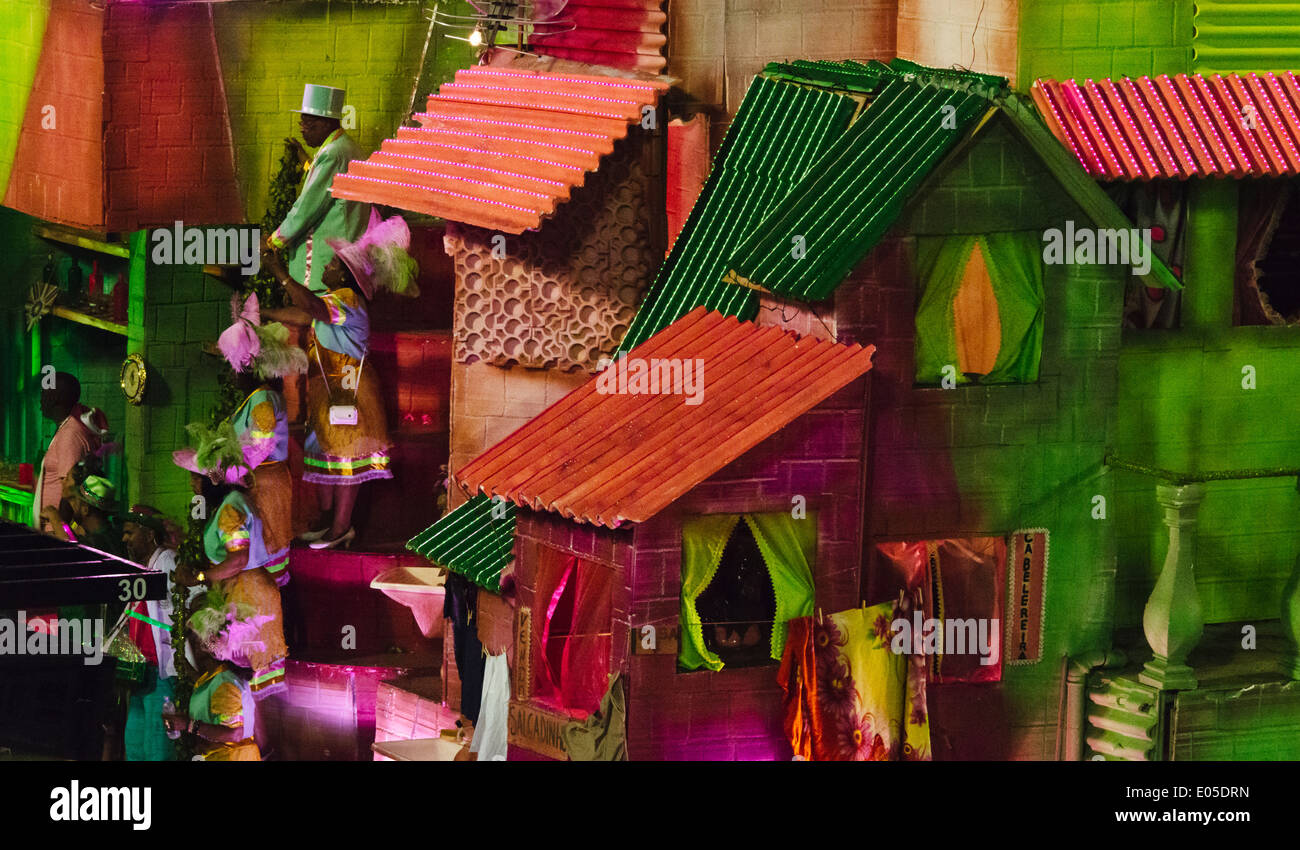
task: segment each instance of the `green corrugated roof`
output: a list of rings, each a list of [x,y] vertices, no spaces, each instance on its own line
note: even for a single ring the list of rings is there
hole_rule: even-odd
[[[858,262],[870,252],[893,224],[920,183],[992,105],[983,92],[912,82],[893,76],[874,99],[864,115],[840,137],[750,237],[734,248],[727,280],[755,285],[779,294],[812,301],[826,299]]]
[[[512,502],[501,500],[496,501],[481,493],[450,512],[407,542],[407,548],[493,592],[499,592],[501,572],[513,559],[516,507]],[[499,516],[493,518],[494,506]]]
[[[757,292],[724,282],[731,247],[747,236],[805,173],[818,156],[846,129],[859,105],[853,97],[759,75],[751,85],[727,133],[702,192],[619,349],[628,351],[697,306],[750,320],[757,312]]]
[[[947,91],[934,97],[969,98],[979,94],[989,98],[1005,89],[1005,78],[959,71],[934,69],[895,58],[890,64],[799,60],[791,63],[773,63],[753,82],[728,131],[703,190],[618,351],[626,352],[699,305],[746,320],[757,314],[758,292],[725,280],[737,244],[762,238],[775,211],[800,182],[815,179],[822,161],[850,127],[862,103],[882,94],[893,84]]]

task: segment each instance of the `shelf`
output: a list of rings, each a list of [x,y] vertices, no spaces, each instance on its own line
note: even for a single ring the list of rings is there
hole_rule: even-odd
[[[129,257],[129,248],[125,243],[108,241],[107,237],[87,231],[51,224],[37,224],[33,226],[33,231],[37,236],[64,244],[81,248],[95,252],[125,259]]]
[[[128,329],[127,325],[92,316],[61,306],[56,306],[51,310],[51,314],[70,321],[124,336],[128,336]]]

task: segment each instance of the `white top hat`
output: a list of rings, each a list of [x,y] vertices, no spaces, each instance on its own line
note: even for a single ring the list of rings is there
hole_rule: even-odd
[[[300,113],[329,118],[341,119],[345,96],[345,90],[322,85],[306,84],[304,91],[302,107],[292,111]]]

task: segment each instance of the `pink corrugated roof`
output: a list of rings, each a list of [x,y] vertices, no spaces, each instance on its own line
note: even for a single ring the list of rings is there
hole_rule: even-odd
[[[614,141],[627,135],[629,124],[641,121],[643,108],[654,105],[667,83],[617,77],[485,67],[458,70],[456,77],[428,99],[427,111],[415,115],[421,127],[403,127],[368,159],[351,163],[346,174],[336,177],[331,192],[336,197],[382,204],[511,233],[534,229],[599,165],[601,157],[612,152]]]
[[[525,507],[556,512],[578,521],[615,527],[626,521],[644,522],[750,449],[869,370],[875,346],[838,344],[744,321],[699,307],[662,330],[611,366],[605,389],[619,386],[619,376],[636,375],[632,364],[665,361],[703,363],[697,404],[687,404],[688,394],[636,394],[602,391],[600,378],[593,378],[455,473],[455,480],[470,493],[497,496]]]
[[[562,27],[538,26],[529,39],[530,48],[538,53],[598,65],[659,73],[667,64],[662,52],[666,39],[661,30],[667,16],[660,8],[660,0],[569,0],[554,18],[570,22],[573,28],[567,31],[551,32]]]
[[[1292,72],[1281,73],[1208,75],[1184,74],[1080,82],[1040,79],[1033,85],[1032,94],[1051,131],[1068,147],[1088,172],[1102,179],[1147,180],[1158,178],[1276,176],[1300,174],[1300,79]]]

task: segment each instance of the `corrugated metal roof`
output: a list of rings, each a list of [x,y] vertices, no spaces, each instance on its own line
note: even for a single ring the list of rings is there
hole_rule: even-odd
[[[907,201],[942,158],[965,136],[972,125],[992,108],[988,96],[982,91],[924,85],[892,76],[862,115],[814,164],[807,175],[743,242],[734,246],[727,280],[806,300],[824,300],[881,239],[901,213]]]
[[[661,30],[668,17],[660,8],[660,0],[569,0],[552,19],[571,22],[572,29],[542,24],[535,28],[529,40],[529,47],[536,52],[561,58],[616,68],[660,72],[667,65],[662,50],[667,41]]]
[[[1277,176],[1300,173],[1300,78],[1289,71],[1280,74],[1170,75],[1084,82],[1038,79],[1031,93],[1051,130],[1091,174],[1100,179],[1145,180],[1159,178]]]
[[[611,527],[649,519],[704,480],[871,368],[874,346],[840,345],[741,320],[699,307],[667,327],[600,375],[572,392],[459,471],[454,479],[470,493],[501,497],[522,506],[555,512],[578,521]],[[657,360],[704,362],[699,404],[687,404],[687,394],[601,392],[637,373],[630,370]]]
[[[629,124],[641,121],[644,107],[654,105],[666,82],[491,67],[458,70],[454,80],[429,97],[427,111],[416,115],[420,128],[403,127],[368,159],[351,163],[346,173],[336,177],[331,191],[335,197],[377,203],[516,234],[539,226],[599,164],[602,156],[612,152],[614,142],[627,134]]]
[[[1193,52],[1193,67],[1197,72],[1208,73],[1283,71],[1300,66],[1300,2],[1296,0],[1198,0],[1194,5]]]
[[[494,501],[486,496],[476,496],[445,515],[427,529],[408,541],[407,548],[438,564],[467,577],[476,584],[494,592],[499,592],[501,572],[513,559],[516,507],[513,503],[498,500],[495,506],[497,517],[493,517]]]
[[[751,319],[757,311],[757,293],[722,281],[733,246],[754,230],[814,162],[848,126],[859,104],[852,96],[762,76],[754,79],[724,138],[706,183],[619,349],[627,352],[696,306]]]

